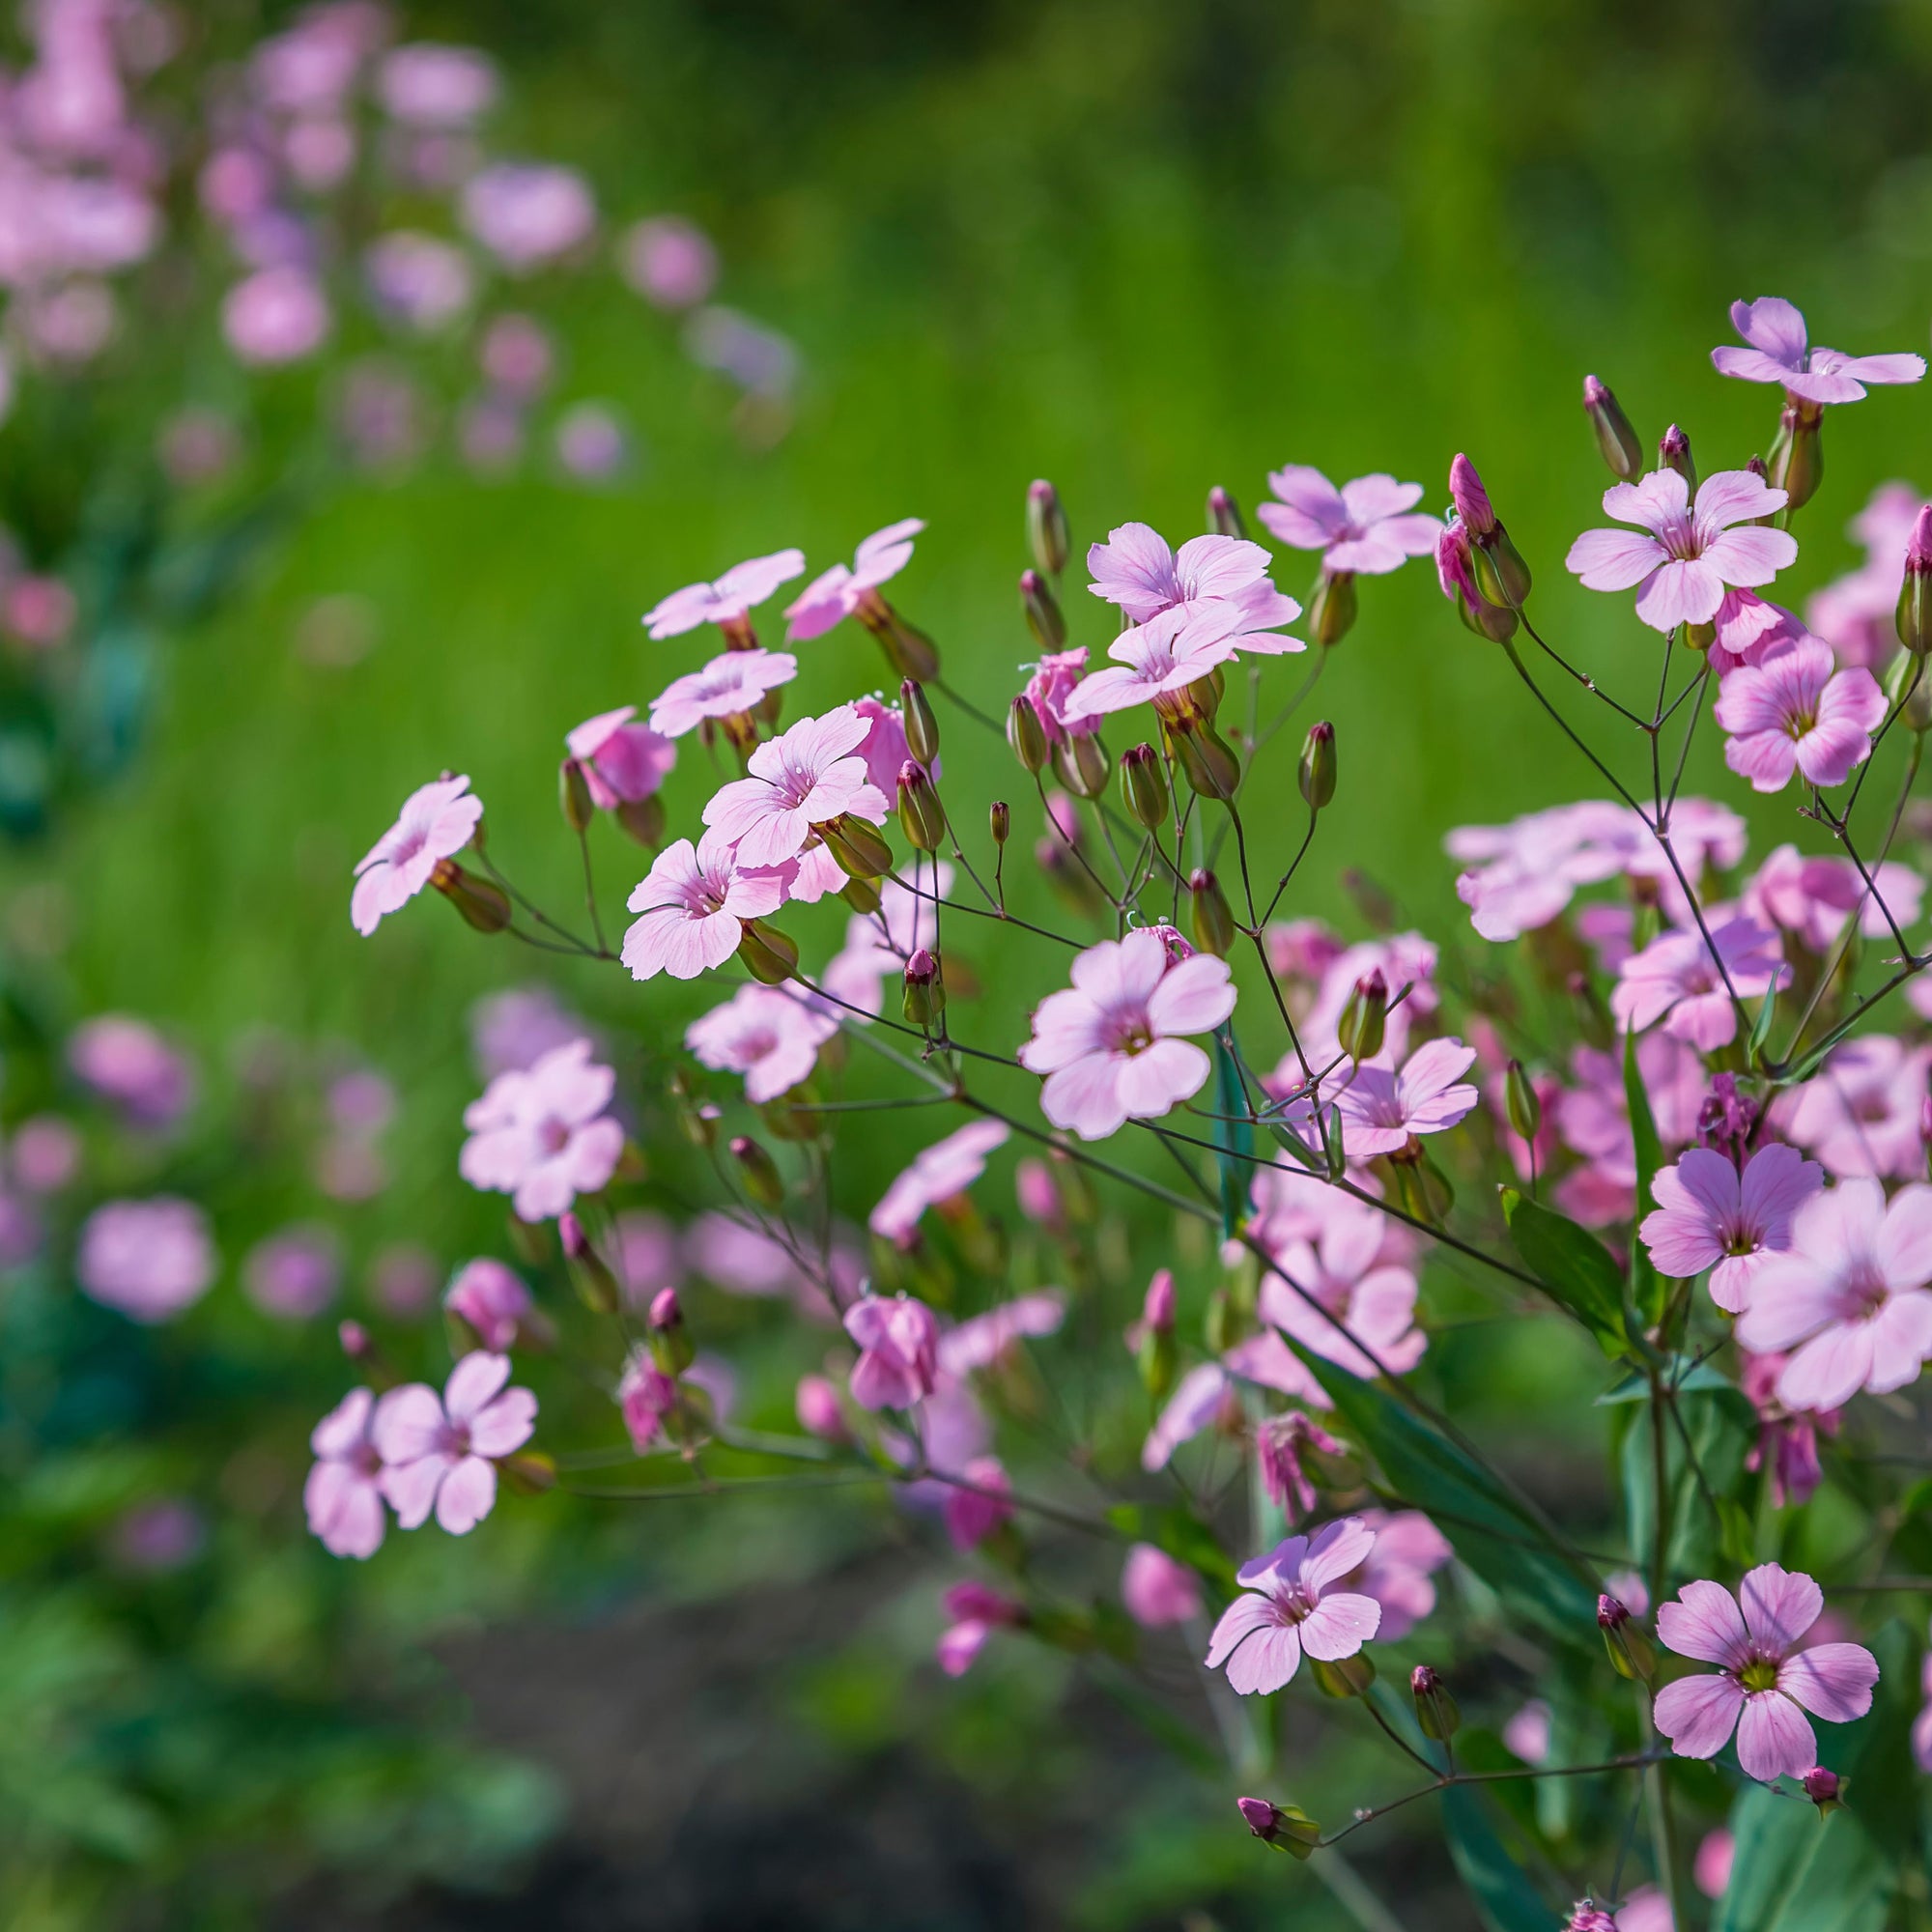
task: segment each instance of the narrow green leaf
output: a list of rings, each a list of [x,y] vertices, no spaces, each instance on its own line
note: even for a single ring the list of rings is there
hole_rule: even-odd
[[[1622,1355],[1628,1346],[1623,1311],[1623,1274],[1603,1244],[1575,1222],[1506,1186],[1500,1190],[1503,1210],[1516,1248],[1550,1297],[1586,1325],[1608,1356]]]
[[[1492,1932],[1548,1932],[1559,1917],[1524,1876],[1521,1860],[1510,1855],[1500,1839],[1481,1800],[1466,1785],[1446,1789],[1441,1798],[1442,1817],[1452,1858],[1484,1925]]]
[[[1771,1030],[1776,1008],[1778,989],[1775,981],[1766,991],[1754,1022],[1747,1045],[1747,1059],[1749,1065],[1755,1068],[1760,1065]]]
[[[1705,1572],[1695,1566],[1724,1540],[1724,1503],[1732,1501],[1745,1475],[1744,1462],[1757,1436],[1756,1409],[1738,1390],[1726,1388],[1676,1397],[1683,1431],[1663,1415],[1664,1473],[1670,1506],[1670,1533],[1665,1561],[1669,1578]],[[1634,1418],[1623,1443],[1622,1465],[1632,1559],[1647,1569],[1656,1531],[1657,1485],[1652,1424],[1648,1413]],[[1695,1466],[1685,1451],[1687,1434]]]
[[[1233,1239],[1247,1214],[1253,1165],[1254,1136],[1246,1092],[1225,1032],[1213,1035],[1214,1085],[1216,1114],[1215,1134],[1225,1239]]]
[[[1623,1077],[1637,1170],[1635,1220],[1638,1224],[1655,1206],[1653,1180],[1663,1161],[1661,1139],[1637,1060],[1635,1035],[1632,1031],[1625,1036]],[[1633,1303],[1647,1323],[1656,1323],[1663,1313],[1662,1284],[1640,1238],[1632,1239],[1630,1284]]]

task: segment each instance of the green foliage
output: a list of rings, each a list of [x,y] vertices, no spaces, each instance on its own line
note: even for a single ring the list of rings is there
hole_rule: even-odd
[[[1620,1356],[1629,1347],[1623,1313],[1623,1274],[1605,1248],[1590,1234],[1566,1217],[1506,1186],[1500,1191],[1504,1212],[1516,1248],[1552,1299],[1585,1325],[1607,1355]]]

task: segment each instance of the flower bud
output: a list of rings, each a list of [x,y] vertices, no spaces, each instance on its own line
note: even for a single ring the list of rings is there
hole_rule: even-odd
[[[796,945],[783,933],[753,919],[742,921],[737,955],[748,971],[760,984],[781,985],[796,972],[798,956]]]
[[[1331,722],[1320,721],[1311,727],[1304,742],[1298,768],[1298,781],[1301,795],[1313,810],[1318,811],[1331,802],[1336,788],[1337,769],[1334,728]]]
[[[928,853],[938,849],[946,836],[946,820],[944,809],[923,768],[911,759],[901,764],[898,779],[898,810],[901,826],[910,843],[920,850]]]
[[[558,1232],[572,1277],[581,1297],[587,1307],[600,1314],[613,1314],[621,1302],[616,1278],[592,1244],[575,1211],[567,1211],[558,1219]]]
[[[1887,675],[1886,689],[1889,702],[1898,709],[1898,722],[1913,732],[1921,734],[1932,727],[1932,670],[1921,657],[1907,652],[1896,657]],[[1912,580],[1907,577],[1908,591]]]
[[[1191,922],[1195,943],[1202,950],[1225,958],[1233,947],[1236,929],[1232,909],[1213,873],[1204,868],[1197,868],[1190,874],[1188,885],[1191,897]]]
[[[1621,481],[1633,481],[1644,470],[1642,445],[1612,391],[1593,374],[1583,378],[1583,407],[1594,430],[1600,451],[1612,473]]]
[[[1767,465],[1771,485],[1784,489],[1787,495],[1786,512],[1798,510],[1815,495],[1823,479],[1822,423],[1823,410],[1817,405],[1788,402],[1782,412]]]
[[[1010,826],[1010,808],[1005,800],[995,800],[989,808],[989,834],[996,847],[1004,847],[1009,836]]]
[[[1056,774],[1068,790],[1087,801],[1098,798],[1105,789],[1110,770],[1107,755],[1096,734],[1068,735],[1052,749],[1051,759]]]
[[[1340,1699],[1364,1695],[1376,1680],[1377,1670],[1367,1652],[1358,1652],[1350,1657],[1333,1661],[1309,1658],[1316,1684],[1326,1695]]]
[[[1209,724],[1198,719],[1176,719],[1169,727],[1169,738],[1173,752],[1191,789],[1201,796],[1226,802],[1238,790],[1240,776],[1239,760]]]
[[[372,1340],[363,1324],[352,1320],[345,1320],[338,1326],[338,1341],[345,1354],[353,1361],[361,1362],[373,1359],[376,1351]]]
[[[901,712],[904,731],[912,756],[929,768],[938,758],[940,737],[936,718],[921,685],[907,678],[900,685]]]
[[[1474,633],[1497,643],[1513,636],[1519,622],[1513,610],[1488,602],[1477,585],[1473,562],[1474,548],[1467,527],[1458,519],[1452,519],[1437,535],[1435,553],[1438,582],[1445,597],[1453,604],[1463,624]]]
[[[741,1180],[749,1197],[756,1204],[769,1209],[777,1209],[782,1205],[784,1194],[782,1179],[769,1152],[755,1140],[748,1136],[737,1136],[729,1144],[729,1150],[739,1168]]]
[[[1591,1899],[1587,1898],[1576,1903],[1564,1932],[1618,1932],[1615,1919],[1611,1914],[1597,1907]]]
[[[1648,1637],[1620,1600],[1607,1594],[1599,1596],[1597,1619],[1612,1667],[1624,1678],[1649,1682],[1658,1666],[1655,1651]]]
[[[1697,474],[1689,435],[1677,424],[1671,423],[1659,442],[1659,468],[1675,470],[1685,478],[1687,488],[1693,497],[1697,487]]]
[[[1070,554],[1070,536],[1064,507],[1053,485],[1044,479],[1037,479],[1030,486],[1027,498],[1026,521],[1029,549],[1038,569],[1050,577],[1057,577],[1065,570]]]
[[[1453,459],[1449,474],[1449,489],[1458,516],[1472,537],[1479,541],[1488,538],[1496,528],[1497,521],[1490,498],[1479,475],[1466,454],[1460,453]]]
[[[920,947],[907,960],[904,971],[903,1014],[910,1024],[928,1028],[944,1014],[946,1004],[946,993],[939,960],[930,951]]]
[[[1895,614],[1897,634],[1907,652],[1920,659],[1932,648],[1932,504],[1919,510],[1907,546],[1904,576]]]
[[[1300,1860],[1307,1861],[1321,1834],[1321,1827],[1296,1806],[1277,1806],[1267,1801],[1250,1797],[1239,1797],[1236,1802],[1239,1813],[1253,1835],[1275,1849],[1284,1851]]]
[[[1246,538],[1245,524],[1237,503],[1222,486],[1214,486],[1208,494],[1206,513],[1208,533],[1239,539]]]
[[[867,918],[881,909],[882,898],[875,881],[866,878],[848,877],[839,889],[839,895],[853,910]]]
[[[646,1318],[651,1354],[657,1365],[666,1375],[675,1378],[690,1366],[695,1357],[695,1348],[684,1321],[678,1295],[674,1288],[665,1287],[651,1299]]]
[[[1022,767],[1030,774],[1037,774],[1047,762],[1049,747],[1045,732],[1034,703],[1024,693],[1011,699],[1006,730],[1009,745]]]
[[[1437,1673],[1429,1664],[1418,1664],[1411,1673],[1411,1689],[1418,1723],[1425,1737],[1443,1743],[1453,1737],[1460,1726],[1460,1714],[1454,1699],[1442,1685]]]
[[[845,813],[815,828],[819,836],[848,878],[868,880],[880,877],[891,870],[893,863],[891,848],[879,831],[866,820]]]
[[[1022,608],[1028,626],[1036,641],[1043,651],[1058,651],[1065,646],[1067,635],[1065,619],[1047,581],[1038,571],[1029,568],[1020,575],[1019,591]]]
[[[447,858],[438,861],[431,874],[431,884],[450,901],[468,924],[481,933],[494,934],[504,930],[512,923],[512,908],[507,894],[496,884],[466,872]]]
[[[1154,1273],[1145,1293],[1141,1321],[1147,1329],[1157,1332],[1172,1332],[1176,1317],[1176,1286],[1171,1269],[1161,1268]]]
[[[570,832],[582,836],[594,818],[594,808],[587,780],[581,761],[574,757],[566,757],[559,766],[559,807],[564,820]]]
[[[1818,1809],[1821,1819],[1842,1805],[1845,1781],[1829,1769],[1819,1766],[1805,1772],[1801,1780],[1805,1796]]]
[[[1358,980],[1348,998],[1337,1023],[1337,1039],[1344,1052],[1358,1065],[1374,1059],[1384,1043],[1389,990],[1380,968],[1376,968]]]
[[[1504,527],[1498,523],[1487,538],[1475,539],[1471,560],[1477,585],[1487,603],[1515,611],[1525,602],[1533,582],[1527,566]]]
[[[664,804],[660,795],[654,793],[644,798],[620,800],[612,814],[626,834],[641,844],[654,850],[662,844],[666,823]]]
[[[1321,1118],[1323,1160],[1326,1176],[1330,1182],[1340,1182],[1347,1171],[1347,1150],[1343,1118],[1338,1105],[1330,1104]]]
[[[1143,743],[1131,748],[1122,755],[1121,770],[1122,794],[1130,815],[1149,832],[1156,832],[1166,823],[1170,807],[1170,798],[1163,768],[1151,744]]]
[[[1541,1102],[1534,1086],[1519,1061],[1512,1059],[1506,1068],[1505,1092],[1506,1113],[1512,1128],[1524,1143],[1534,1143],[1541,1124]]]
[[[814,1374],[800,1377],[795,1395],[795,1409],[800,1426],[810,1435],[833,1444],[850,1441],[850,1435],[837,1390],[828,1378]]]
[[[931,639],[881,601],[885,621],[872,625],[873,635],[878,639],[891,666],[900,676],[925,682],[933,681],[939,674],[940,663],[936,648]]]
[[[1308,622],[1316,641],[1324,646],[1334,646],[1352,627],[1359,612],[1354,572],[1324,570],[1321,574],[1311,602]]]

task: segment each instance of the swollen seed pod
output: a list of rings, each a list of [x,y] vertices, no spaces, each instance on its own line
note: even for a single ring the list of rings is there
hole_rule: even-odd
[[[923,767],[911,759],[901,765],[898,777],[898,812],[901,825],[909,841],[922,852],[936,851],[946,838],[946,816],[937,793]]]
[[[1358,1065],[1375,1058],[1384,1043],[1389,991],[1383,975],[1378,967],[1357,980],[1347,1000],[1337,1025],[1338,1044]]]
[[[1533,1083],[1519,1061],[1512,1059],[1507,1064],[1505,1096],[1507,1118],[1512,1128],[1524,1143],[1534,1144],[1541,1122],[1541,1103]]]
[[[581,1298],[591,1310],[602,1314],[614,1313],[620,1304],[619,1289],[614,1275],[589,1239],[575,1212],[567,1212],[558,1218],[558,1231],[570,1272]]]
[[[930,767],[938,757],[940,741],[937,721],[922,686],[910,678],[902,682],[900,688],[902,721],[908,745],[913,756],[923,764]]]
[[[1236,500],[1222,486],[1215,486],[1209,490],[1207,500],[1206,513],[1208,533],[1240,539],[1246,539],[1244,519]]]
[[[1046,765],[1049,749],[1045,731],[1033,702],[1023,692],[1011,700],[1007,724],[1009,743],[1020,764],[1030,774],[1036,775]]]
[[[841,813],[838,818],[820,824],[815,830],[842,870],[852,879],[875,879],[890,871],[893,863],[891,848],[880,833],[867,821]]]
[[[1068,791],[1085,800],[1094,800],[1104,792],[1110,772],[1108,756],[1095,734],[1069,735],[1053,748],[1051,762],[1056,773]]]
[[[1010,810],[1007,801],[995,800],[989,808],[989,834],[996,847],[1004,847],[1009,836],[1010,828]]]
[[[1601,454],[1613,474],[1621,481],[1634,481],[1644,469],[1642,444],[1613,392],[1593,374],[1583,380],[1583,408],[1592,425]]]
[[[587,780],[581,761],[572,756],[561,761],[559,769],[559,807],[564,820],[571,833],[582,836],[594,818],[594,807]]]
[[[1781,413],[1779,427],[1768,464],[1769,482],[1786,491],[1788,512],[1803,507],[1815,495],[1823,480],[1822,409],[1814,404],[1788,404]]]
[[[1129,813],[1146,831],[1156,832],[1166,823],[1170,807],[1170,797],[1163,769],[1158,756],[1150,744],[1143,743],[1123,753],[1121,764],[1122,789]]]
[[[662,844],[666,824],[665,810],[661,796],[655,793],[637,800],[620,800],[614,810],[613,815],[625,833],[642,845],[654,850]]]
[[[1895,612],[1896,632],[1906,651],[1921,660],[1932,647],[1932,505],[1920,508],[1908,542],[1905,562],[1905,573]]]
[[[782,1206],[784,1192],[782,1179],[769,1152],[753,1137],[741,1135],[730,1140],[729,1150],[738,1167],[742,1183],[748,1196],[758,1205],[769,1209],[776,1209]]]
[[[902,1009],[906,1021],[914,1025],[930,1028],[943,1014],[946,1007],[946,993],[939,958],[926,949],[921,947],[911,954],[905,965]]]
[[[1324,646],[1334,646],[1352,627],[1359,611],[1354,573],[1346,571],[1331,572],[1324,569],[1318,580],[1309,610],[1309,625],[1316,641]]]
[[[755,980],[766,985],[780,985],[796,972],[798,956],[796,945],[783,933],[753,919],[742,921],[737,955]]]
[[[879,912],[883,899],[876,884],[872,879],[848,876],[839,890],[839,895],[853,910],[865,917]]]
[[[1204,868],[1197,868],[1190,874],[1188,885],[1191,897],[1191,922],[1195,942],[1201,950],[1225,958],[1233,947],[1236,929],[1232,909],[1213,873]]]
[[[512,907],[506,893],[494,883],[466,872],[448,859],[439,860],[431,875],[431,884],[450,901],[470,928],[489,935],[504,931],[512,922]]]
[[[1320,721],[1310,728],[1302,749],[1297,775],[1301,795],[1313,811],[1319,811],[1332,801],[1337,783],[1337,762],[1334,728],[1331,722]]]
[[[1064,648],[1067,636],[1065,619],[1047,581],[1038,571],[1029,568],[1020,575],[1019,591],[1023,612],[1034,639],[1043,651],[1052,652]]]
[[[1028,546],[1037,568],[1048,576],[1058,578],[1065,569],[1070,554],[1070,535],[1064,507],[1052,483],[1044,479],[1036,479],[1028,490],[1026,517]]]

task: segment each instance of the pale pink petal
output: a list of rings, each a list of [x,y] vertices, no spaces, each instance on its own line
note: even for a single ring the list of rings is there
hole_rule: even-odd
[[[1722,574],[1707,557],[1675,559],[1659,567],[1640,589],[1635,606],[1636,614],[1643,623],[1662,633],[1685,623],[1708,623],[1714,619],[1723,597],[1725,585]]]
[[[508,1389],[480,1412],[471,1425],[470,1439],[472,1449],[480,1456],[493,1458],[511,1454],[525,1443],[532,1434],[538,1404],[533,1392],[520,1387]]]
[[[1194,1035],[1210,1032],[1229,1017],[1236,1004],[1236,993],[1226,962],[1211,954],[1198,953],[1169,970],[1152,991],[1148,1008],[1150,1024],[1157,1036]]]
[[[1793,1650],[1823,1610],[1823,1593],[1809,1576],[1788,1572],[1776,1563],[1767,1563],[1747,1572],[1739,1584],[1737,1597],[1750,1637],[1781,1656]]]
[[[385,1463],[410,1463],[430,1453],[441,1436],[445,1420],[440,1401],[434,1390],[422,1384],[410,1384],[386,1391],[377,1403],[370,1431],[372,1442]]]
[[[1376,1542],[1376,1532],[1359,1517],[1350,1517],[1331,1521],[1315,1534],[1300,1566],[1303,1578],[1318,1589],[1358,1568],[1367,1559]]]
[[[444,1406],[451,1420],[468,1422],[477,1415],[508,1379],[512,1364],[506,1355],[476,1350],[465,1356],[452,1372],[445,1386]]]
[[[1838,1408],[1868,1382],[1872,1375],[1874,1354],[1871,1325],[1863,1323],[1843,1323],[1829,1328],[1800,1349],[1781,1372],[1777,1386],[1778,1399],[1793,1410]]]
[[[1754,382],[1784,384],[1792,372],[1790,367],[1761,351],[1733,345],[1720,345],[1711,352],[1712,362],[1719,372],[1727,376]]]
[[[1738,300],[1732,304],[1730,313],[1734,327],[1744,339],[1788,370],[1800,367],[1804,361],[1808,339],[1804,314],[1783,298],[1767,297],[1751,301]]]
[[[1208,1668],[1218,1668],[1245,1637],[1269,1626],[1273,1620],[1273,1612],[1267,1600],[1260,1595],[1249,1593],[1237,1596],[1217,1621],[1210,1637],[1209,1647],[1205,1661]]]
[[[1873,1366],[1865,1385],[1874,1393],[1883,1393],[1916,1381],[1922,1364],[1932,1352],[1932,1293],[1916,1291],[1892,1294],[1868,1325],[1872,1344]]]
[[[1818,1763],[1816,1738],[1809,1721],[1794,1702],[1775,1690],[1748,1695],[1738,1724],[1737,1743],[1739,1764],[1747,1776],[1768,1783],[1781,1776],[1801,1774]]]
[[[439,1524],[451,1535],[466,1534],[492,1510],[496,1496],[497,1473],[490,1463],[475,1455],[463,1458],[446,1475],[437,1495],[436,1512]]]
[[[1161,1039],[1117,1065],[1114,1092],[1130,1117],[1151,1120],[1167,1113],[1175,1104],[1201,1091],[1212,1068],[1204,1050],[1181,1039]]]
[[[1748,1636],[1743,1617],[1732,1594],[1714,1581],[1701,1579],[1687,1583],[1679,1593],[1680,1601],[1665,1603],[1659,1610],[1657,1624],[1658,1636],[1670,1649],[1684,1656],[1720,1664],[1741,1664],[1747,1652]]]
[[[1926,370],[1925,358],[1911,353],[1892,353],[1847,358],[1837,372],[1861,383],[1883,384],[1918,383],[1924,377]]]
[[[1785,507],[1786,494],[1745,469],[1714,472],[1699,485],[1694,501],[1694,513],[1700,525],[1717,529],[1760,517],[1771,515]],[[1796,557],[1796,539],[1788,539],[1792,553],[1786,563]]]
[[[1760,730],[1747,736],[1727,738],[1724,749],[1725,763],[1732,771],[1748,780],[1755,791],[1774,794],[1786,786],[1798,765],[1798,748],[1792,739],[1779,730]]]
[[[383,1494],[396,1513],[400,1527],[413,1530],[427,1520],[449,1463],[442,1456],[426,1456],[407,1463],[390,1464],[384,1469],[379,1480]]]
[[[1041,1107],[1047,1119],[1055,1125],[1088,1140],[1102,1139],[1117,1131],[1123,1124],[1127,1112],[1118,1090],[1118,1062],[1109,1055],[1092,1055],[1050,1076],[1041,1090]]]
[[[1663,1686],[1656,1694],[1653,1715],[1657,1730],[1671,1741],[1673,1752],[1684,1757],[1706,1759],[1714,1757],[1728,1741],[1737,1723],[1745,1698],[1740,1686],[1725,1674],[1688,1675]]]
[[[1875,1658],[1866,1648],[1847,1641],[1818,1644],[1786,1660],[1780,1667],[1777,1690],[1813,1714],[1831,1722],[1848,1722],[1862,1717],[1871,1709],[1873,1690],[1881,1673]]]
[[[1309,1657],[1331,1661],[1354,1655],[1365,1642],[1376,1635],[1382,1620],[1382,1605],[1373,1597],[1344,1592],[1324,1596],[1299,1626],[1300,1644]]]
[[[1625,530],[1596,529],[1581,534],[1573,545],[1566,559],[1567,567],[1580,578],[1584,586],[1600,591],[1614,592],[1632,588],[1669,558],[1669,554],[1654,536]]]
[[[1240,1694],[1267,1694],[1282,1689],[1294,1676],[1300,1661],[1301,1645],[1298,1630],[1293,1624],[1268,1630],[1249,1638],[1235,1651],[1226,1667],[1229,1686]]]

